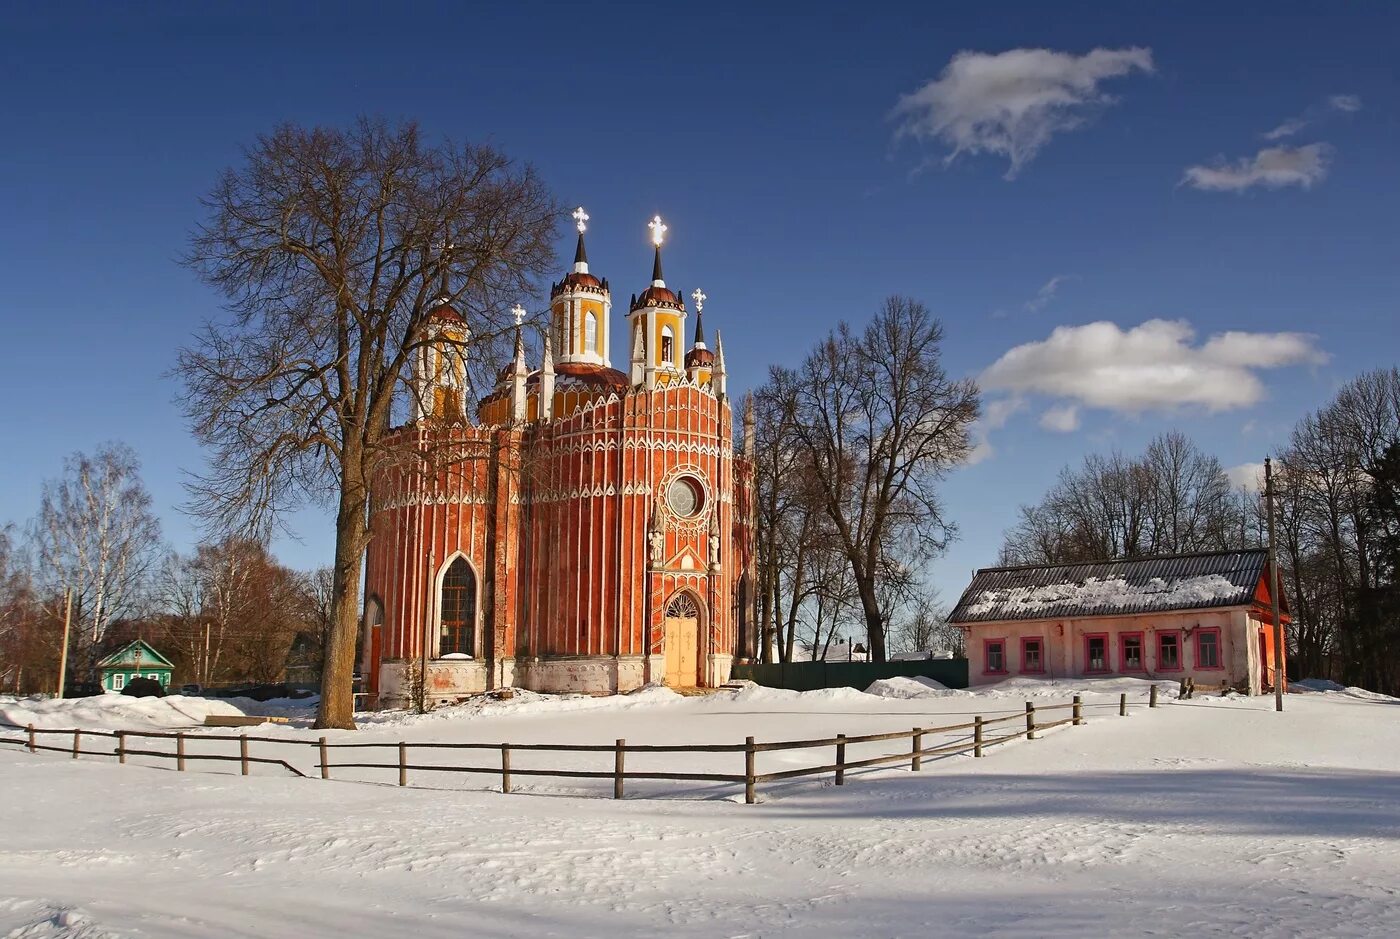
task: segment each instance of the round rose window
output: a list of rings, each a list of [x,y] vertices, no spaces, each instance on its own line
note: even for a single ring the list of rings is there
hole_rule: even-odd
[[[686,518],[692,517],[699,513],[704,504],[703,489],[698,480],[687,476],[682,476],[675,479],[670,485],[667,491],[667,503],[671,511],[678,516]]]

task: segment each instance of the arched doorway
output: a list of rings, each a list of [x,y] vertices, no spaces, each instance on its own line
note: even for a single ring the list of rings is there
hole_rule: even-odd
[[[666,670],[665,682],[668,687],[694,687],[701,684],[699,669],[699,643],[700,611],[698,603],[690,593],[682,591],[674,596],[666,608],[663,630]]]

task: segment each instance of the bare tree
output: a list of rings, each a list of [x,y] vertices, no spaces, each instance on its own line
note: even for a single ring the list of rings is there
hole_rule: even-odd
[[[889,611],[882,606],[879,590],[883,564],[891,557],[890,546],[897,542],[918,553],[904,563],[941,554],[956,530],[943,515],[937,486],[949,470],[962,462],[969,452],[968,427],[978,415],[979,394],[974,382],[950,380],[941,363],[942,327],[923,304],[904,297],[890,297],[860,334],[843,322],[794,370],[774,369],[770,379],[774,394],[791,408],[793,437],[801,458],[810,468],[816,503],[829,520],[856,587],[872,660],[885,661]]]
[[[558,208],[531,167],[515,165],[497,150],[479,145],[425,145],[416,127],[363,120],[348,130],[284,126],[256,141],[242,167],[227,171],[206,200],[208,217],[194,235],[187,263],[231,302],[233,321],[208,326],[193,346],[182,352],[178,369],[186,384],[185,406],[197,437],[213,451],[210,471],[193,486],[193,508],[218,531],[265,534],[289,508],[310,498],[335,507],[333,618],[316,727],[354,728],[352,688],[362,557],[370,536],[367,517],[373,480],[387,460],[413,458],[394,449],[390,427],[405,411],[408,363],[429,338],[429,316],[443,298],[468,320],[460,345],[472,369],[489,369],[491,342],[507,333],[507,311],[549,267]]]
[[[78,673],[92,667],[108,628],[118,618],[137,614],[160,550],[160,527],[139,474],[139,460],[127,445],[112,443],[103,445],[91,455],[76,452],[65,460],[63,475],[44,484],[39,514],[31,529],[42,592],[55,606],[67,589],[73,589],[74,609],[70,667]]]
[[[1239,545],[1249,536],[1246,507],[1235,495],[1219,459],[1202,452],[1190,439],[1175,431],[1154,439],[1141,457],[1131,459],[1119,453],[1087,456],[1079,469],[1064,468],[1046,497],[1036,505],[1021,507],[1019,522],[1005,534],[1001,555],[1005,564],[1073,563],[1113,558],[1227,549]]]

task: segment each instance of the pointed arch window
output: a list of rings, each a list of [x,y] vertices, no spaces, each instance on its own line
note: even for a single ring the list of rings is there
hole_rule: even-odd
[[[674,363],[674,334],[671,327],[668,325],[663,327],[661,337],[661,348],[660,353],[661,363],[670,365]]]
[[[596,315],[592,312],[587,312],[585,319],[584,342],[584,349],[585,353],[596,353],[598,350],[598,321]]]
[[[440,618],[439,657],[450,655],[475,656],[475,630],[477,599],[477,587],[475,574],[465,558],[459,556],[449,566],[443,577],[440,601]]]

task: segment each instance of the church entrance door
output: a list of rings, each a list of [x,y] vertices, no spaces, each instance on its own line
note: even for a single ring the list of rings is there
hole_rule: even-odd
[[[699,620],[699,609],[690,594],[682,592],[676,595],[667,607],[664,623],[664,639],[666,670],[665,685],[672,687],[692,687],[700,684],[698,672]]]

